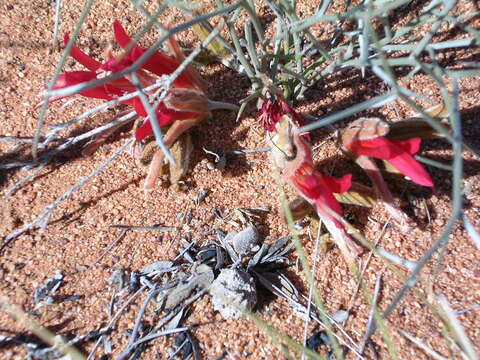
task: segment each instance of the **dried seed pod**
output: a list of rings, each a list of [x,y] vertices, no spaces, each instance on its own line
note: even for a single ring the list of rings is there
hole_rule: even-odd
[[[242,316],[242,311],[251,311],[257,302],[257,295],[255,281],[253,277],[246,272],[239,269],[223,269],[210,287],[210,293],[212,296],[212,302],[215,310],[220,312],[223,317],[228,318],[237,318]]]

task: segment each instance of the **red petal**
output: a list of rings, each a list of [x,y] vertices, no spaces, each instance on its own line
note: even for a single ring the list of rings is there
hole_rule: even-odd
[[[99,69],[101,65],[101,63],[91,57],[80,50],[77,46],[73,45],[72,47],[69,55],[71,56],[81,64],[91,71],[95,71]],[[64,40],[65,46],[69,41],[69,35],[67,32],[64,36]]]
[[[373,139],[367,140],[357,140],[353,141],[349,144],[347,144],[347,148],[354,153],[361,155],[364,155],[387,160],[391,158],[399,155],[404,152],[403,148],[396,143],[398,143],[383,137],[378,137]]]
[[[136,97],[132,100],[134,100],[134,107],[138,116],[143,117],[147,117],[148,115],[139,97]]]
[[[294,186],[311,202],[315,204],[317,211],[327,215],[334,221],[337,227],[343,227],[341,223],[329,214],[329,210],[341,215],[341,211],[340,206],[326,182],[324,180],[324,175],[315,170],[312,165],[305,161],[296,171],[295,174],[291,180]],[[340,180],[343,181],[349,181],[349,174]]]
[[[116,41],[122,48],[126,48],[131,41],[131,38],[130,38],[121,24],[119,20],[115,20],[113,24],[114,35]]]
[[[106,90],[104,87],[100,86],[101,87],[97,87],[85,90],[80,92],[80,94],[86,97],[101,99],[108,100],[113,100],[116,96],[112,95],[112,93]]]
[[[129,58],[124,57],[126,58],[112,58],[108,60],[103,64],[101,66],[101,70],[108,71],[115,73],[115,72],[119,72],[126,69],[132,65],[132,63]]]
[[[321,174],[323,180],[330,190],[334,193],[342,193],[346,192],[350,189],[352,181],[351,182],[352,176],[353,175],[349,174],[348,174],[339,179],[323,174]]]
[[[435,187],[430,176],[419,162],[415,159],[408,153],[404,152],[404,153],[388,160],[391,164],[403,174],[407,176],[414,182],[420,185],[431,187]]]
[[[195,112],[179,111],[168,109],[162,102],[158,107],[156,112],[158,120],[159,120],[160,126],[165,126],[170,124],[177,120],[185,120],[194,118],[198,118],[200,114]]]
[[[167,75],[173,73],[180,64],[178,61],[171,57],[160,52],[156,51],[143,63],[142,68],[147,70],[158,76]],[[113,25],[116,42],[123,48],[126,48],[131,41],[132,41],[122,26],[119,21],[115,21]],[[146,50],[136,44],[127,55],[130,62],[130,65],[137,61],[146,51]],[[193,87],[192,82],[188,77],[185,70],[177,79],[174,83],[174,86],[179,87]]]
[[[421,143],[421,138],[414,138],[404,141],[395,141],[403,150],[412,155],[417,153],[419,151]]]
[[[281,103],[282,111],[285,113],[289,113],[297,123],[298,126],[302,127],[306,125],[305,119],[294,110],[290,105],[283,101],[281,101]],[[308,134],[303,135],[309,137],[309,134]]]
[[[151,72],[159,76],[166,74],[170,74],[174,72],[179,65],[175,60],[166,55],[159,52],[154,52],[151,57],[149,57],[142,67]]]
[[[362,141],[354,141],[348,145],[348,149],[353,152],[358,154],[386,160],[388,161],[403,174],[411,179],[415,183],[425,186],[434,187],[433,182],[431,178],[420,163],[410,155],[418,152],[421,142],[421,138],[415,138],[400,142],[387,139],[383,137],[379,137],[374,139]]]
[[[321,177],[315,176],[317,172],[318,173],[311,163],[308,161],[303,161],[298,164],[289,180],[293,183],[296,188],[309,199],[314,199],[319,196],[319,192],[318,188],[323,184]]]
[[[267,131],[272,132],[276,131],[276,124],[279,122],[282,115],[282,110],[277,101],[268,100],[263,103],[257,115],[257,119],[264,127]]]
[[[154,52],[150,58],[146,60],[142,66],[144,68],[159,76],[172,73],[179,65],[177,61],[170,57],[159,52]],[[122,48],[126,48],[132,40],[128,35],[118,20],[116,20],[113,24],[115,38],[117,42]],[[130,52],[128,56],[133,63],[147,51],[136,44]]]
[[[142,68],[145,69],[158,76],[167,75],[171,74],[176,70],[179,65],[179,63],[175,60],[169,56],[159,52],[155,52],[143,63]],[[187,71],[183,71],[177,78],[173,84],[175,87],[182,88],[192,88],[193,86],[192,82],[187,75]],[[131,51],[130,58],[133,64],[146,51],[137,46],[132,52]],[[142,49],[140,52],[138,48]]]
[[[127,79],[124,77],[123,77],[116,79],[112,80],[106,84],[105,85],[105,86],[109,86],[111,88],[115,88],[115,93],[119,93],[121,95],[126,94],[124,93],[132,92],[136,91],[136,87]]]
[[[91,71],[74,71],[70,72],[66,72],[59,75],[55,84],[54,89],[59,89],[78,84],[83,82],[87,82],[96,79],[96,73]]]
[[[137,141],[140,141],[144,139],[148,136],[154,133],[149,119],[147,117],[143,123],[137,130],[135,133],[135,137]]]
[[[116,80],[115,80],[111,82],[113,83],[107,83],[101,86],[104,90],[110,97],[112,99],[117,97],[121,97],[129,92],[130,88],[127,88],[116,86]]]
[[[321,195],[322,189],[321,190],[322,185],[321,181],[316,177],[312,175],[301,175],[297,173],[294,179],[294,183],[301,193],[311,200],[313,200],[317,198]]]
[[[195,118],[199,116],[199,114],[194,112],[175,111],[167,108],[164,103],[160,103],[156,110],[156,115],[160,126],[166,126],[172,123],[177,120],[183,120]],[[141,117],[147,117],[148,114],[141,101],[140,98],[136,97],[134,103],[134,107],[137,113]]]
[[[57,79],[54,89],[59,89],[79,84],[85,82],[91,81],[96,79],[97,74],[95,72],[81,71],[75,71],[73,72],[67,72],[60,75]],[[78,92],[82,95],[91,98],[96,98],[108,100],[115,98],[116,89],[111,89],[106,86],[99,86]],[[61,98],[61,97],[53,99],[53,100],[57,100]]]
[[[154,134],[150,118],[147,117],[143,124],[138,129],[136,133],[135,132],[135,136],[137,140],[142,140],[146,138],[148,136]],[[161,127],[169,125],[175,121],[175,120],[179,120],[167,115],[160,111],[158,111],[156,115],[157,115],[157,120],[160,126]]]
[[[199,113],[177,111],[166,108],[165,103],[160,103],[156,111],[157,120],[160,126],[163,127],[171,124],[175,121],[180,121],[188,119],[193,119],[199,116]],[[141,126],[137,130],[135,134],[136,139],[140,141],[144,139],[148,136],[154,133],[153,131],[150,119],[147,118]],[[134,105],[136,111],[139,116],[144,117],[148,115],[144,107],[139,98],[135,98]]]
[[[127,100],[121,101],[122,104],[128,105],[132,107],[135,107],[135,98],[131,99],[129,99]]]

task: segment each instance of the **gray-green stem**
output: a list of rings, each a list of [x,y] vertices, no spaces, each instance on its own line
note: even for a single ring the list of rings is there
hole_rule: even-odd
[[[238,111],[239,109],[240,108],[236,105],[230,103],[215,101],[208,100],[208,108],[210,111],[222,109],[230,110],[234,111]]]

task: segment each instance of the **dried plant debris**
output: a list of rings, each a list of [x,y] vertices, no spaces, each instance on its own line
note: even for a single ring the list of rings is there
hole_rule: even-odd
[[[285,275],[278,271],[276,272],[267,272],[261,273],[255,272],[256,277],[263,286],[277,296],[286,298],[286,299],[298,304],[300,300],[298,291],[295,287]]]
[[[200,205],[205,199],[208,194],[208,191],[204,189],[200,189],[198,192],[197,198],[195,199],[195,203],[196,207],[200,206]]]
[[[115,289],[115,292],[119,292],[120,290],[124,288],[128,281],[128,274],[122,269],[118,268],[114,268],[112,274],[108,280],[108,284]]]
[[[336,322],[338,323],[342,323],[346,321],[347,321],[348,318],[350,314],[346,311],[344,310],[339,310],[331,314],[331,319]]]
[[[23,335],[20,335],[14,338],[9,338],[3,341],[10,341],[23,344],[27,346],[27,360],[45,360],[68,359],[70,358],[64,355],[59,349],[58,345],[46,347],[43,343],[39,343],[27,342],[22,340]],[[61,340],[70,346],[78,346],[88,342],[94,341],[106,333],[106,331],[91,331],[87,333],[70,339],[57,335],[55,338],[55,343],[59,345]],[[2,337],[0,337],[0,342],[2,341]]]
[[[178,255],[171,261],[164,260],[151,263],[139,270],[132,270],[113,268],[108,281],[112,294],[108,307],[109,323],[86,335],[78,337],[70,341],[83,342],[89,340],[97,341],[88,358],[97,357],[100,348],[105,355],[116,351],[111,347],[115,342],[113,337],[118,331],[116,323],[121,316],[130,309],[130,305],[143,297],[140,308],[135,317],[135,326],[131,329],[123,330],[130,338],[128,345],[122,350],[119,359],[139,358],[150,342],[160,336],[173,336],[175,345],[169,354],[170,358],[200,358],[200,348],[193,337],[194,327],[184,325],[191,311],[191,304],[210,293],[213,308],[226,318],[236,318],[256,309],[258,300],[266,297],[259,293],[263,291],[288,299],[296,314],[303,317],[307,314],[318,322],[318,315],[313,307],[307,310],[305,299],[282,271],[289,265],[288,253],[293,249],[292,239],[286,235],[270,244],[263,243],[256,226],[250,225],[237,232],[225,233],[217,229],[217,238],[205,242],[187,237],[180,239],[181,245]],[[55,276],[49,279],[35,291],[35,304],[47,301],[54,303],[49,298],[61,285],[63,277],[60,271]],[[27,347],[32,359],[59,359],[62,355],[55,349],[22,342]],[[339,313],[335,320],[342,323],[349,314]]]
[[[141,272],[141,274],[145,275],[152,276],[163,273],[172,271],[174,264],[172,261],[158,261],[144,267]]]
[[[252,208],[240,208],[235,210],[235,214],[243,225],[253,225],[254,222],[260,218],[261,217],[255,213],[262,212],[269,212],[271,208],[267,207],[256,207]]]
[[[41,307],[41,306],[53,304],[55,301],[54,297],[52,296],[59,288],[62,284],[63,278],[63,274],[59,271],[57,271],[54,276],[48,279],[40,286],[35,289],[33,302],[38,306],[36,307]]]
[[[315,331],[307,340],[306,344],[308,348],[313,350],[319,352],[322,347],[326,347],[328,356],[326,357],[329,359],[336,359],[335,355],[333,351],[332,342],[325,331]],[[348,348],[342,347],[344,357],[348,350]]]
[[[199,246],[197,240],[181,239],[182,246],[174,261],[159,261],[145,266],[140,272],[136,272],[141,289],[151,289],[142,309],[146,308],[147,300],[153,302],[155,314],[164,313],[163,317],[152,327],[144,331],[141,338],[134,341],[123,351],[124,357],[135,352],[133,344],[139,343],[142,339],[152,340],[154,334],[163,334],[178,331],[187,317],[191,304],[209,292],[212,297],[213,308],[226,318],[242,316],[244,311],[253,311],[257,303],[259,284],[263,285],[262,289],[270,290],[275,294],[298,299],[298,292],[288,279],[282,276],[280,269],[285,267],[287,263],[286,254],[293,248],[289,237],[281,238],[271,245],[261,244],[259,233],[254,226],[249,226],[239,232],[225,233],[217,231],[217,241],[211,241]],[[196,359],[195,344],[190,333],[181,332],[176,337],[176,348],[170,357],[179,355],[186,358],[192,354]],[[143,311],[137,315],[136,324],[142,324]],[[131,282],[126,281],[123,287],[130,288]],[[276,277],[283,281],[275,281]]]
[[[330,359],[335,360],[336,358],[333,350],[332,343],[331,339],[330,339],[325,331],[316,331],[306,340],[306,346],[310,349],[319,352],[322,347],[326,347],[327,353],[328,354],[327,358]],[[341,347],[344,356],[345,356],[349,348]]]
[[[140,274],[134,271],[133,270],[130,274],[128,285],[128,292],[131,294],[135,293],[140,287]]]
[[[260,248],[257,246],[259,239],[258,232],[254,226],[250,226],[238,233],[230,233],[223,239],[223,243],[227,245],[230,250],[235,252],[234,257],[239,258],[247,256],[252,253],[255,249],[257,250]]]
[[[306,344],[308,348],[318,352],[321,346],[325,344],[327,345],[331,345],[331,341],[325,331],[316,331],[307,339]]]
[[[187,329],[187,331],[180,333],[176,336],[174,341],[175,343],[176,350],[170,355],[169,359],[173,359],[176,354],[180,355],[181,359],[189,359],[193,355],[193,359],[200,359],[200,350],[198,344],[193,337],[191,333]]]
[[[206,289],[211,285],[214,279],[214,275],[213,272],[208,265],[201,264],[191,271],[193,272],[187,275],[182,279],[178,283],[174,288],[167,289],[158,296],[157,300],[160,306],[167,310],[172,309],[176,307],[189,297],[196,291]]]
[[[215,280],[210,288],[210,292],[214,308],[217,311],[225,318],[239,318],[247,311],[251,311],[257,303],[257,293],[254,279],[251,275],[244,271],[239,269],[223,269]]]
[[[226,222],[234,226],[239,228],[246,225],[254,225],[260,218],[259,213],[265,213],[270,211],[270,208],[267,206],[259,206],[261,207],[239,208],[235,209],[226,215],[223,214],[220,209],[216,208],[214,213],[221,222]]]

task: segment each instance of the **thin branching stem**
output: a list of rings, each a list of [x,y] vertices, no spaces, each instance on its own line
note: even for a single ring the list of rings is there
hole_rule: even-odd
[[[91,174],[83,178],[61,196],[54,202],[51,205],[47,206],[43,212],[31,222],[25,225],[21,228],[7,235],[0,247],[0,254],[10,242],[22,234],[35,228],[35,227],[39,227],[44,230],[53,212],[58,206],[62,202],[67,199],[87,182],[99,174],[117,157],[133,142],[133,139],[129,139],[125,144],[119,147],[119,149],[104,162],[97,167]]]
[[[67,45],[65,50],[59,62],[56,67],[54,74],[47,86],[47,94],[51,93],[55,85],[65,63],[65,62],[69,55],[74,43],[76,40],[81,27],[87,16],[93,4],[94,0],[86,0],[86,1],[79,19],[77,22],[71,38]],[[32,144],[32,155],[35,160],[37,159],[37,150],[41,133],[42,128],[44,124],[47,113],[49,102],[50,96],[47,96],[41,107],[34,135],[34,140]]]

